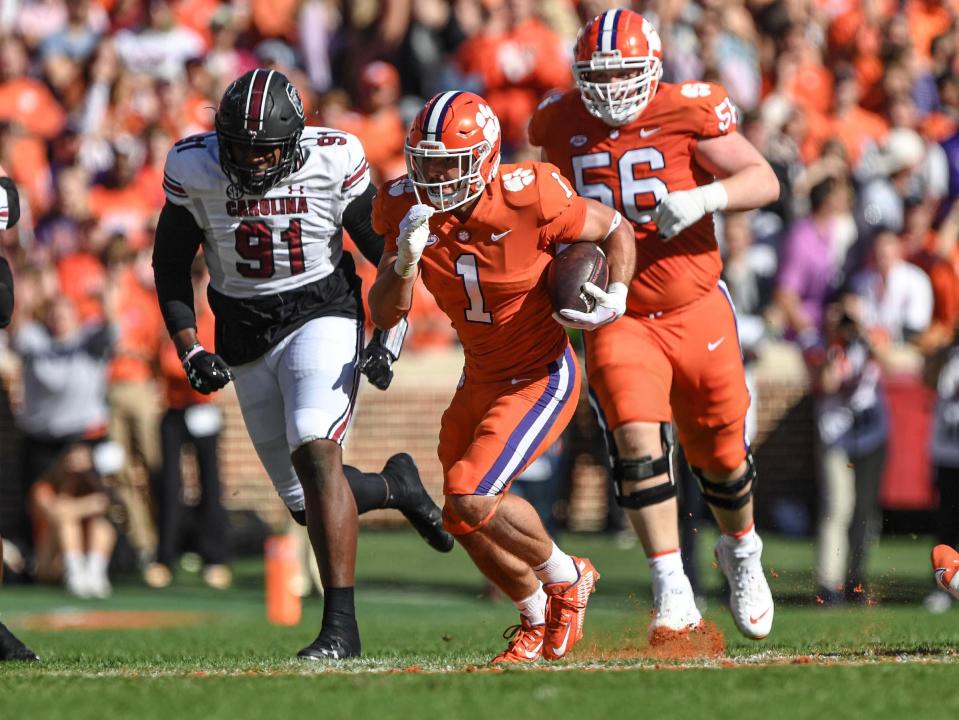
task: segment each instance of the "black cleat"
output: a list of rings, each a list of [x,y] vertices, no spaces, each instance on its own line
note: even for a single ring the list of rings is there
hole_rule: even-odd
[[[355,646],[344,638],[324,630],[318,636],[310,645],[297,652],[297,658],[312,661],[342,660],[352,657],[357,657],[361,655],[358,637]]]
[[[38,662],[40,658],[17,638],[0,622],[0,661],[13,661]]]
[[[410,523],[430,546],[442,553],[451,551],[454,544],[453,536],[442,527],[442,512],[423,487],[417,467],[412,457],[406,453],[399,453],[390,457],[383,468],[382,474],[389,477],[391,493],[396,499],[396,508],[400,510]]]

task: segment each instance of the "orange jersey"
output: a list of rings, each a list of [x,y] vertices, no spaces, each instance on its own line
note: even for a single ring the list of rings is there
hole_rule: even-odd
[[[467,377],[473,380],[491,381],[507,379],[554,362],[563,352],[567,342],[565,330],[553,320],[545,273],[556,244],[577,239],[585,221],[586,205],[555,166],[545,163],[529,162],[501,166],[498,175],[485,189],[467,221],[462,223],[449,213],[436,214],[429,220],[431,234],[419,265],[423,282],[453,325],[465,351]],[[375,198],[373,206],[373,228],[386,238],[385,251],[396,252],[400,221],[416,201],[411,182],[403,177],[388,184]]]
[[[691,82],[674,85],[661,83],[656,95],[637,120],[620,128],[612,128],[586,110],[576,88],[542,102],[529,126],[530,143],[542,147],[546,157],[574,181],[578,192],[618,209],[634,226],[637,243],[637,264],[628,299],[628,313],[646,315],[685,306],[716,288],[722,265],[710,214],[666,243],[660,239],[649,212],[670,192],[695,188],[713,182],[713,176],[696,163],[694,156],[698,141],[728,134],[736,130],[736,110],[722,87],[711,83]]]

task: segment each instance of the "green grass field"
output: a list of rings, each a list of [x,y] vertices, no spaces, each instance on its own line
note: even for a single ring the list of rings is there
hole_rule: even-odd
[[[931,587],[928,557],[931,541],[924,537],[886,539],[873,555],[869,607],[819,608],[814,598],[811,543],[767,537],[765,559],[777,605],[773,634],[760,643],[739,636],[718,594],[721,577],[708,560],[714,538],[705,532],[701,549],[709,604],[706,615],[726,637],[725,658],[666,661],[649,656],[644,640],[649,608],[648,572],[639,547],[623,550],[606,538],[569,535],[563,543],[568,550],[589,556],[603,574],[587,618],[587,637],[568,660],[531,669],[487,671],[484,662],[506,645],[500,636],[517,615],[509,602],[492,603],[481,598],[482,580],[459,547],[449,556],[436,555],[406,532],[368,532],[361,535],[357,602],[366,657],[334,668],[299,663],[290,657],[316,635],[321,604],[317,598],[305,600],[303,621],[296,627],[271,627],[264,618],[261,564],[238,563],[235,588],[223,593],[207,590],[194,575],[182,574],[169,590],[151,592],[133,579],[119,582],[109,601],[73,601],[56,588],[10,587],[0,591],[1,616],[45,659],[39,666],[0,666],[0,718],[135,718],[409,717],[488,718],[512,712],[531,716],[593,718],[847,718],[954,718],[959,706],[948,680],[959,668],[959,609],[935,617],[924,610],[920,602]],[[92,611],[173,611],[196,614],[194,624],[173,628],[37,630],[36,613]]]

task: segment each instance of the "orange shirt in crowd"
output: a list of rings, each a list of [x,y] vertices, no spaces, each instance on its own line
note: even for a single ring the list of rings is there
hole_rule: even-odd
[[[137,279],[133,269],[126,269],[120,276],[114,322],[118,327],[118,336],[113,358],[108,368],[108,378],[110,382],[146,382],[154,376],[153,363],[160,349],[160,343],[165,327],[159,308],[155,290],[143,286]]]
[[[98,185],[91,188],[88,195],[89,208],[91,213],[99,222],[101,226],[112,232],[120,232],[128,236],[135,247],[145,242],[144,234],[147,223],[151,216],[162,207],[162,185],[158,184],[151,187],[148,183],[135,180],[125,187],[119,188],[110,188]]]
[[[404,153],[404,147],[406,128],[399,110],[394,106],[374,114],[364,114],[353,112],[344,113],[336,122],[337,128],[353,134],[359,139],[364,148],[367,160],[381,181],[389,180],[402,175],[406,172]]]
[[[921,58],[927,60],[931,58],[931,46],[934,38],[947,32],[952,24],[951,14],[956,11],[954,6],[951,12],[947,5],[956,5],[952,3],[924,0],[908,0],[905,5],[905,13],[909,28],[912,45]]]
[[[294,39],[297,28],[297,24],[299,9],[299,0],[252,0],[250,4],[250,10],[252,24],[261,36],[269,38],[279,38]]]
[[[60,134],[65,124],[66,119],[64,111],[56,99],[43,83],[28,77],[22,77],[0,85],[0,121],[18,123],[29,133],[50,140]]]
[[[853,108],[842,117],[832,116],[830,120],[829,135],[837,137],[845,146],[850,162],[851,167],[856,167],[866,146],[870,142],[880,144],[888,132],[888,124],[879,116],[858,106]]]
[[[34,219],[38,218],[51,206],[53,198],[52,179],[47,157],[47,149],[41,138],[30,136],[14,136],[10,140],[7,150],[8,154],[6,168],[10,176],[21,190],[21,199],[29,203],[29,209]]]
[[[216,394],[204,395],[194,390],[188,381],[174,344],[163,328],[157,337],[161,338],[161,346],[159,356],[161,377],[164,381],[168,406],[172,409],[182,409],[194,405],[213,402]],[[197,334],[199,342],[205,347],[212,348],[215,344],[215,322],[212,312],[198,303],[197,308]]]
[[[177,0],[173,5],[172,10],[177,25],[186,27],[192,30],[202,38],[206,48],[210,48],[213,38],[211,27],[211,22],[213,17],[220,5],[219,0]]]
[[[106,270],[96,257],[86,252],[76,252],[61,257],[57,263],[58,280],[61,291],[74,302],[79,318],[82,322],[102,319],[104,315],[102,303],[102,295],[106,281]]]
[[[506,33],[497,35],[479,34],[465,41],[459,50],[458,59],[464,73],[478,76],[485,87],[482,94],[499,118],[504,137],[513,144],[522,144],[527,123],[542,96],[549,90],[568,87],[571,83],[570,62],[564,51],[562,42],[558,35],[542,22],[534,18],[520,24]]]
[[[829,70],[819,63],[806,63],[797,68],[785,91],[788,98],[809,112],[824,114],[829,112],[832,100],[833,90],[833,78]]]

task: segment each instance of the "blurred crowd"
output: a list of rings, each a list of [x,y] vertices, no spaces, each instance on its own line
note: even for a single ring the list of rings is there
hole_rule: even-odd
[[[38,547],[52,517],[50,495],[78,497],[103,493],[102,483],[59,480],[92,463],[95,475],[121,477],[99,501],[83,503],[82,513],[105,515],[120,506],[128,536],[142,564],[174,565],[180,446],[189,441],[205,458],[204,494],[218,494],[215,443],[221,421],[186,384],[156,306],[150,264],[153,230],[164,199],[160,174],[167,149],[182,136],[212,129],[214,108],[228,83],[253,66],[275,66],[298,85],[310,123],[354,132],[364,144],[377,184],[404,173],[404,131],[426,97],[452,87],[483,93],[502,120],[505,161],[537,157],[526,141],[526,122],[544,93],[571,85],[569,65],[576,32],[583,22],[617,3],[594,0],[4,0],[0,2],[0,161],[22,190],[24,221],[0,238],[16,274],[18,308],[7,346],[22,360],[22,477],[0,479],[18,483],[31,502],[31,519],[13,530]],[[942,542],[959,541],[959,469],[959,408],[939,370],[951,366],[959,293],[959,3],[941,0],[657,0],[627,3],[654,23],[664,41],[664,82],[704,79],[722,82],[741,111],[740,129],[770,161],[784,189],[778,202],[760,211],[718,218],[727,281],[739,311],[745,356],[754,359],[771,336],[797,342],[810,369],[822,462],[819,579],[826,601],[861,584],[865,551],[878,530],[878,480],[885,462],[889,423],[879,384],[893,347],[909,346],[926,360],[928,383],[941,391],[934,458],[943,489]],[[415,300],[407,352],[453,346],[453,331],[425,291]],[[87,538],[89,562],[98,566],[109,538],[105,532]],[[222,568],[228,559],[213,542],[203,562]],[[132,462],[145,469],[152,491],[130,470]],[[79,593],[102,594],[106,586],[93,582]],[[195,280],[202,291],[205,270],[198,266]],[[107,439],[120,449],[97,453]]]

